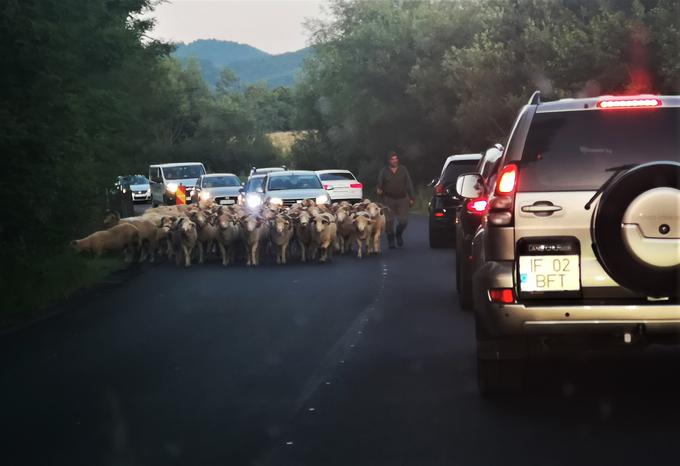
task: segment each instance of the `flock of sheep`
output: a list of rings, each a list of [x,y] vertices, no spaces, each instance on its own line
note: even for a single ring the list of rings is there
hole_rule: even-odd
[[[73,242],[72,246],[79,252],[89,252],[99,255],[109,252],[123,251],[126,261],[153,262],[162,258],[175,261],[177,265],[190,266],[194,257],[202,264],[216,252],[225,266],[244,256],[246,265],[258,266],[263,253],[275,254],[276,264],[285,264],[294,251],[302,262],[318,260],[323,263],[331,258],[334,251],[344,254],[352,251],[352,245],[356,243],[356,255],[360,258],[365,254],[381,254],[381,237],[391,211],[379,204],[366,199],[353,205],[345,201],[328,205],[317,205],[312,199],[286,207],[266,203],[256,210],[238,205],[222,206],[209,202],[188,205],[164,206],[148,209],[142,216],[122,218],[115,212],[108,212],[104,220],[105,229]]]

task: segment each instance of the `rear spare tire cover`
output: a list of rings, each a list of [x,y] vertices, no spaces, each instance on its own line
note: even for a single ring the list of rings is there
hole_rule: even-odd
[[[606,272],[619,284],[629,289],[654,297],[674,297],[679,295],[680,279],[680,162],[665,161],[639,165],[618,176],[602,194],[593,223],[592,234],[595,251]]]

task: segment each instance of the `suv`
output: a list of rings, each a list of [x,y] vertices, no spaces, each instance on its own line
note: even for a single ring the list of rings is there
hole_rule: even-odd
[[[456,286],[459,303],[462,309],[470,310],[473,306],[472,279],[471,271],[473,258],[471,249],[474,236],[481,224],[483,217],[486,213],[488,204],[488,193],[483,189],[481,196],[472,199],[462,198],[462,207],[458,210],[455,223],[456,227]],[[484,186],[492,186],[499,166],[504,148],[501,144],[497,144],[486,151],[476,167],[475,173],[480,175]]]
[[[429,221],[429,244],[431,248],[439,248],[455,245],[455,225],[456,213],[461,204],[461,200],[456,193],[455,188],[457,178],[460,174],[473,171],[481,158],[481,154],[465,154],[448,156],[444,164],[440,177],[433,179],[431,185],[434,185],[433,195],[428,205]]]
[[[534,349],[568,348],[572,343],[627,346],[680,341],[680,161],[680,96],[636,96],[571,99],[541,104],[538,92],[521,111],[513,127],[494,185],[490,187],[489,210],[473,242],[474,269],[473,288],[474,293],[479,387],[482,394],[520,389],[522,385],[527,355]],[[473,199],[484,192],[484,180],[478,175],[463,175],[456,186],[461,196]]]

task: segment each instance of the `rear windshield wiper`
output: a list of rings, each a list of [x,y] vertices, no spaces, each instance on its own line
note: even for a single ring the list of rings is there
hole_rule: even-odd
[[[600,186],[596,192],[585,205],[584,208],[588,211],[595,200],[613,181],[617,176],[621,172],[632,168],[638,165],[636,164],[627,164],[622,166],[612,167],[605,170],[607,172],[613,172],[611,176]]]

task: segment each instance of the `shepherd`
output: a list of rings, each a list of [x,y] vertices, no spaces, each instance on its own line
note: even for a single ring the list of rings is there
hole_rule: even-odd
[[[388,152],[388,165],[381,170],[378,177],[377,188],[377,194],[382,197],[382,202],[392,211],[393,215],[389,216],[386,227],[387,231],[388,244],[390,249],[395,249],[395,237],[396,243],[400,248],[404,245],[403,238],[403,234],[408,224],[408,214],[409,208],[413,206],[415,202],[415,198],[413,184],[407,168],[399,163],[399,155],[394,151]]]

